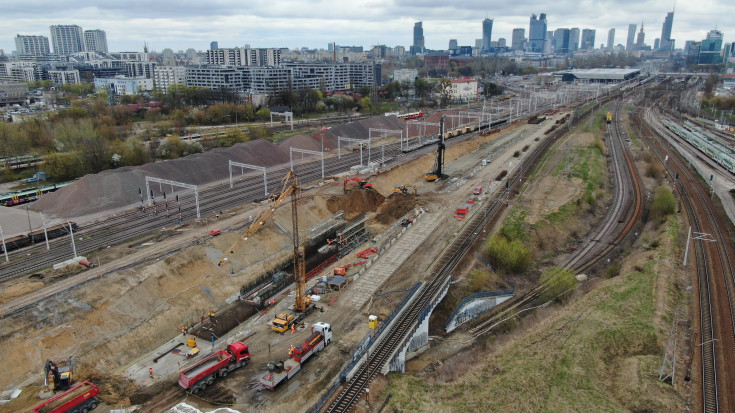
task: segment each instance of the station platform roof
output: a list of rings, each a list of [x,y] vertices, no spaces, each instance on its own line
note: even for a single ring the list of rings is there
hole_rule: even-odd
[[[641,73],[641,69],[573,69],[554,72],[554,76],[561,77],[563,81],[585,80],[601,82],[611,82],[628,80],[637,76]]]

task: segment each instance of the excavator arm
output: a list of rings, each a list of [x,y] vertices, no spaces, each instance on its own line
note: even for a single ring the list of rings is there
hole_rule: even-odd
[[[296,188],[294,183],[296,178],[294,172],[289,172],[283,180],[284,184],[279,197],[253,221],[244,234],[227,250],[230,254],[234,254],[241,244],[254,235],[259,229],[265,225],[275,212],[291,195],[291,194]],[[226,252],[219,260],[218,267],[229,260]]]

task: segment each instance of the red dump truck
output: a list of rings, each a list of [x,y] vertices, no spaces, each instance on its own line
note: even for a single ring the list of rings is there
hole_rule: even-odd
[[[208,386],[212,384],[217,377],[224,377],[231,371],[248,364],[250,357],[248,346],[240,342],[235,342],[228,345],[226,350],[220,350],[206,357],[190,367],[180,372],[178,384],[182,388],[194,394],[203,390]]]
[[[94,409],[99,405],[99,401],[96,397],[100,392],[97,386],[89,382],[84,382],[74,386],[70,389],[47,400],[32,409],[33,413],[53,413],[76,412],[88,412]]]
[[[260,385],[264,388],[272,390],[283,381],[286,381],[296,374],[304,363],[313,355],[317,354],[327,345],[332,341],[332,332],[330,324],[319,322],[312,325],[312,334],[305,340],[303,344],[291,348],[289,352],[289,358],[284,362],[280,361],[268,363],[268,371],[261,376],[260,381]]]

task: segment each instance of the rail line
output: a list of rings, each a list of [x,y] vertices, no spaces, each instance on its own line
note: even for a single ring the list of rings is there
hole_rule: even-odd
[[[646,112],[645,132],[641,135],[651,144],[652,150],[665,166],[671,177],[679,176],[673,183],[686,210],[693,232],[710,234],[714,242],[701,242],[693,241],[697,267],[697,273],[699,325],[701,343],[693,344],[693,350],[699,349],[701,365],[701,409],[705,412],[733,411],[735,388],[735,293],[732,244],[728,236],[723,230],[717,215],[707,192],[677,152],[672,150],[663,142],[654,128],[648,125],[655,121],[653,112]]]

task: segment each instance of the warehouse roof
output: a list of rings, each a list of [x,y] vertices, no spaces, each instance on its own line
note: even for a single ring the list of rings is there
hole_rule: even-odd
[[[640,74],[641,70],[639,69],[575,69],[560,71],[554,73],[555,76],[561,76],[563,80],[569,81],[574,80],[589,80],[618,81],[627,80]]]

